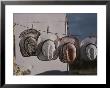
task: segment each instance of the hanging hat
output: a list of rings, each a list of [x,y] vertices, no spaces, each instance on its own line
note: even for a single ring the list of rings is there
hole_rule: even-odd
[[[37,54],[36,49],[37,51],[38,39],[39,41],[40,32],[36,31],[38,30],[32,29],[26,29],[28,30],[24,30],[20,35],[19,38],[21,38],[20,42],[19,43],[20,49],[22,56],[27,57],[32,56],[36,56]]]
[[[41,42],[38,46],[38,50],[39,54],[38,55],[38,59],[44,61],[48,61],[57,59],[58,55],[57,50],[57,43],[56,45],[55,41],[57,38],[57,36],[53,33],[49,32],[49,30],[47,30],[47,33],[45,32],[44,31],[40,37],[41,38]],[[47,29],[48,29],[48,28],[47,27]]]
[[[76,54],[77,54],[76,50],[78,45],[78,41],[77,43],[76,38],[74,38],[66,36],[67,37],[63,37],[60,42],[60,44],[59,57],[60,61],[64,63],[73,63],[76,58]]]
[[[48,61],[58,59],[54,57],[56,52],[55,45],[54,41],[53,41],[49,39],[45,40],[43,43],[42,41],[41,47],[40,45],[41,51],[39,55],[38,54],[38,59],[44,61]],[[39,48],[39,50],[40,50],[40,49]]]
[[[61,62],[66,63],[73,63],[76,58],[76,49],[75,45],[71,43],[66,43],[68,44],[64,44],[61,49],[61,51],[62,55],[61,53],[59,58]]]
[[[97,49],[96,45],[92,44],[88,44],[86,47],[86,54],[88,59],[91,60],[95,60],[97,56]]]
[[[90,60],[95,60],[97,56],[97,52],[96,39],[95,37],[88,37],[83,40],[82,41],[80,46],[81,50],[81,59],[88,61],[88,60],[92,61]]]

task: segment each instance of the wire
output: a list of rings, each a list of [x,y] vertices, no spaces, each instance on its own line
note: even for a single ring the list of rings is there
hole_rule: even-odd
[[[30,28],[27,26],[25,26],[21,24],[14,23],[13,25],[14,31],[15,29],[15,28],[17,25],[28,29]],[[38,30],[38,31],[47,32],[47,34],[50,33],[50,34],[59,35],[59,33],[54,33],[49,31],[49,26],[47,26],[47,31]],[[60,32],[60,35],[64,35],[71,36],[79,36],[81,35],[76,35],[70,34],[69,28],[68,27],[69,35],[67,34],[61,34]],[[33,29],[33,23],[32,26],[30,29]]]

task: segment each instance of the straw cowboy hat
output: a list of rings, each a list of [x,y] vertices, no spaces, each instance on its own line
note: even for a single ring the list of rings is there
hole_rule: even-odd
[[[88,37],[83,40],[82,41],[80,45],[81,50],[80,48],[81,52],[81,59],[88,61],[91,61],[96,59],[97,57],[97,48],[96,44],[97,46],[96,42],[96,38],[94,37]]]
[[[61,38],[60,44],[59,48],[60,46],[59,51],[59,58],[61,62],[66,63],[73,63],[75,60],[77,56],[78,40],[77,42],[76,38],[66,36],[66,37]]]
[[[40,32],[34,29],[26,29],[28,30],[24,30],[20,35],[19,38],[21,39],[19,43],[20,49],[20,51],[23,57],[35,56],[38,54],[36,52],[39,39],[40,33]]]
[[[42,41],[38,46],[38,50],[39,54],[37,55],[39,60],[44,61],[48,61],[57,59],[56,52],[56,46],[55,41],[57,37],[53,34],[47,33],[49,34],[45,33],[42,33],[44,34],[39,37],[41,37],[41,41]]]

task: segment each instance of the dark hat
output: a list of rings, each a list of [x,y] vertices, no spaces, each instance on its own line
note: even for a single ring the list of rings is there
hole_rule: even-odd
[[[26,30],[25,30],[20,34],[19,38],[21,38],[20,43],[19,41],[20,51],[23,57],[35,56],[38,54],[36,52],[39,38],[40,34],[41,33],[34,29],[28,29]]]
[[[60,39],[60,44],[59,49],[60,47],[59,52],[59,58],[61,62],[66,63],[73,63],[76,58],[76,54],[77,54],[76,50],[78,45],[78,43],[76,39],[77,38],[68,37],[70,36],[66,36]]]

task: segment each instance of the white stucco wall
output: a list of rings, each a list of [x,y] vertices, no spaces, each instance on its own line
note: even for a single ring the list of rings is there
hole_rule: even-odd
[[[27,14],[19,13],[15,13],[14,16],[14,23],[20,24],[16,26],[15,25],[15,30],[14,32],[15,36],[15,40],[16,56],[16,63],[27,68],[31,68],[32,75],[41,73],[46,71],[55,70],[66,71],[67,69],[67,64],[62,63],[58,58],[56,60],[48,61],[42,61],[38,60],[37,56],[26,57],[22,57],[19,46],[19,40],[20,42],[19,36],[22,31],[26,30],[26,28],[21,26],[19,25],[21,25],[31,28],[33,23],[33,28],[39,30],[41,30],[41,35],[42,33],[42,31],[47,30],[47,26],[49,26],[49,31],[54,33],[58,33],[60,37],[65,36],[61,34],[65,34],[65,18],[66,14],[45,14],[47,13],[43,14],[37,14],[25,13]]]

